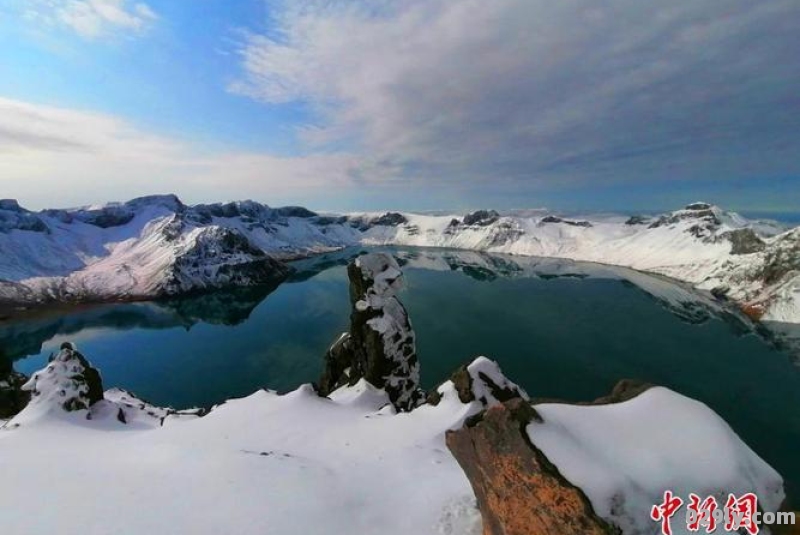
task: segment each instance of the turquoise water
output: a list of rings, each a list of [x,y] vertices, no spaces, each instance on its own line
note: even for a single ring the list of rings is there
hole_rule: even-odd
[[[480,354],[496,359],[510,378],[524,386],[532,396],[586,401],[608,393],[620,378],[635,378],[666,386],[705,402],[726,419],[745,441],[785,476],[791,495],[800,497],[800,369],[792,365],[788,355],[776,350],[735,317],[691,305],[671,306],[624,279],[625,273],[589,265],[441,251],[396,250],[404,258],[407,288],[401,296],[416,330],[424,387],[431,387],[448,377],[457,366]],[[286,391],[318,378],[325,349],[348,324],[349,305],[344,264],[354,251],[297,262],[298,275],[273,291],[240,291],[166,303],[145,303],[99,306],[0,326],[0,345],[19,371],[30,373],[43,366],[48,355],[64,340],[73,340],[102,373],[106,387],[121,386],[154,403],[179,407],[206,406],[265,387]]]

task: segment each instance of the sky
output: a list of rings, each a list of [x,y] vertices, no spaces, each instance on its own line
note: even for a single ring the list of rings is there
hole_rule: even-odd
[[[185,203],[253,199],[273,205],[297,204],[325,210],[409,210],[547,207],[564,210],[665,210],[701,199],[744,212],[800,212],[800,3],[796,0],[558,0],[1,0],[0,5],[0,197],[15,198],[31,209],[85,205],[157,193],[176,193]]]

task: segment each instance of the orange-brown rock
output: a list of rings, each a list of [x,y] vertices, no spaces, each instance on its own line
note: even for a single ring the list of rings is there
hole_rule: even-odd
[[[748,316],[752,319],[757,321],[761,319],[765,312],[765,308],[763,304],[741,304],[741,310]]]
[[[578,488],[565,479],[543,453],[531,443],[524,428],[533,420],[541,420],[531,405],[520,397],[491,408],[468,420],[462,429],[447,432],[446,444],[465,472],[473,488],[483,520],[484,535],[587,535],[618,534],[619,530],[596,515],[586,495]]]

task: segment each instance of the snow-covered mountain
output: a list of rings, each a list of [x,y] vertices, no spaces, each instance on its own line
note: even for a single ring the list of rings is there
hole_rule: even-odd
[[[143,299],[235,286],[271,284],[287,276],[283,260],[352,245],[398,245],[453,248],[587,261],[622,266],[661,274],[712,292],[717,298],[733,300],[753,317],[779,323],[800,323],[800,228],[786,229],[769,221],[752,221],[705,203],[693,203],[680,210],[657,216],[612,216],[566,217],[540,210],[503,215],[487,209],[464,215],[376,214],[321,215],[300,207],[272,208],[252,201],[188,206],[174,196],[151,196],[117,204],[66,210],[29,211],[10,200],[0,201],[0,307],[26,306],[56,301],[98,301]]]

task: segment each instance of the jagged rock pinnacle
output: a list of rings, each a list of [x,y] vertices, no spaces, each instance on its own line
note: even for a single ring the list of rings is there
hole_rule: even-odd
[[[350,296],[352,308],[350,330],[339,337],[326,354],[324,371],[319,386],[320,395],[327,395],[337,388],[346,384],[352,385],[364,378],[375,387],[384,389],[397,410],[411,410],[422,397],[419,387],[419,364],[416,353],[414,333],[405,308],[395,295],[402,286],[402,273],[395,259],[390,255],[383,253],[372,253],[360,257],[349,264]]]

